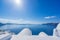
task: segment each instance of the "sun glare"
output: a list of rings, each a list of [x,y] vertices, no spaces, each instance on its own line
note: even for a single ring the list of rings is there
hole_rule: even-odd
[[[22,6],[22,0],[14,0],[14,3],[18,6]]]

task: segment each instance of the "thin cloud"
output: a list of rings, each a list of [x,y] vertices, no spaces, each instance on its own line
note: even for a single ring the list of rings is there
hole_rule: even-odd
[[[48,19],[56,18],[56,16],[48,16],[43,18]]]
[[[0,22],[3,23],[11,23],[22,24],[39,24],[39,22],[30,21],[22,19],[13,20],[11,19],[6,19],[0,18]]]

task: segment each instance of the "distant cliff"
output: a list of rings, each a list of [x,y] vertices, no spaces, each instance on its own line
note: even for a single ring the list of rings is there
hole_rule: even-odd
[[[0,23],[0,27],[4,25],[6,24]]]
[[[0,23],[0,27],[6,25],[40,25],[40,24],[21,24],[9,23]],[[45,23],[41,24],[41,25],[47,25],[45,24],[50,25],[57,26],[58,23]]]

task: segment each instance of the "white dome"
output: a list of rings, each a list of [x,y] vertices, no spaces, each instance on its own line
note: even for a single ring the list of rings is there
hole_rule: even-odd
[[[58,24],[56,29],[59,30],[60,30],[60,23]]]
[[[58,24],[56,29],[54,29],[53,36],[55,36],[60,37],[60,23]]]
[[[30,29],[28,28],[26,28],[22,30],[18,35],[32,35],[32,33]]]

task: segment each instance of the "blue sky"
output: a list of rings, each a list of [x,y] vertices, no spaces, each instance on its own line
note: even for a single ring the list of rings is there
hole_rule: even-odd
[[[14,1],[10,0],[0,0],[0,20],[3,19],[16,20],[18,20],[23,19],[25,23],[25,19],[27,21],[31,21],[34,22],[32,21],[41,23],[48,22],[60,22],[60,0],[17,0],[19,1],[13,0]]]

